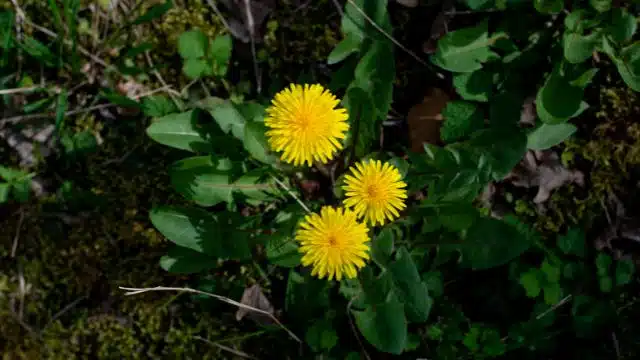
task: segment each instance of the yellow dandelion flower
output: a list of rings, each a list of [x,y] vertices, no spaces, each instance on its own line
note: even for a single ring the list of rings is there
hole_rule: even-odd
[[[330,281],[334,278],[339,281],[344,277],[349,278],[356,277],[358,269],[365,266],[365,260],[369,258],[369,243],[368,229],[365,224],[357,221],[356,213],[347,209],[325,206],[321,210],[319,215],[315,213],[306,216],[301,223],[295,237],[301,245],[300,252],[304,254],[301,261],[304,266],[312,266],[312,275],[321,278],[327,277]]]
[[[388,163],[383,163],[371,160],[358,163],[351,169],[351,174],[345,176],[345,185],[341,187],[346,191],[346,198],[343,204],[349,208],[353,207],[359,218],[363,218],[372,225],[384,224],[387,219],[390,221],[399,217],[399,211],[406,207],[404,202],[407,198],[406,183],[402,181],[402,177],[397,168]]]
[[[264,123],[269,129],[266,133],[270,147],[277,152],[282,151],[281,159],[296,166],[306,163],[310,166],[314,160],[325,164],[334,157],[337,151],[343,148],[342,142],[349,127],[347,121],[348,115],[345,109],[335,109],[340,101],[327,90],[320,85],[293,85],[277,93],[272,101],[272,105],[266,110],[267,116]]]

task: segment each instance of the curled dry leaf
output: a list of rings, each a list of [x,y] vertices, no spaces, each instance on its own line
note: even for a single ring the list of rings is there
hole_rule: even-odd
[[[552,191],[566,184],[575,183],[581,186],[584,186],[584,176],[582,172],[575,170],[569,170],[561,164],[558,154],[550,150],[543,151],[528,151],[524,158],[504,180],[509,181],[515,186],[528,188],[537,187],[538,191],[534,199],[534,203],[539,204],[546,202],[550,196]]]
[[[424,143],[438,144],[440,141],[440,129],[442,125],[443,118],[441,113],[450,98],[448,94],[439,88],[432,88],[427,93],[422,102],[413,106],[409,111],[407,118],[408,122],[411,150],[415,152],[422,152]]]
[[[260,285],[255,284],[250,287],[245,289],[240,302],[248,306],[265,311],[271,314],[274,314],[274,308],[262,291]],[[239,308],[236,313],[236,319],[239,321],[246,316],[261,324],[274,324],[273,319],[266,315],[244,308]]]

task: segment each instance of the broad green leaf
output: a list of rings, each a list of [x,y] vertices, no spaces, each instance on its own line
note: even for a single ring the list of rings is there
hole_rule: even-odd
[[[483,69],[472,72],[455,74],[453,78],[453,84],[458,94],[465,100],[487,102],[492,91],[493,85],[493,77],[491,73]]]
[[[599,282],[600,290],[603,292],[608,293],[612,291],[613,287],[613,279],[609,276],[603,276],[599,278]]]
[[[393,251],[394,241],[394,237],[392,229],[386,226],[372,241],[371,246],[371,256],[374,261],[381,266],[386,266],[390,259],[391,255]]]
[[[502,265],[507,263],[520,255],[530,247],[532,242],[531,235],[527,233],[523,233],[519,228],[504,221],[491,218],[481,218],[468,230],[467,237],[462,245],[463,263],[474,269],[486,269]]]
[[[140,109],[142,104],[126,96],[120,95],[113,91],[101,91],[101,95],[112,103],[123,107],[128,108]]]
[[[262,201],[267,200],[272,198],[272,194],[276,193],[277,189],[273,180],[264,180],[258,175],[248,173],[235,180],[231,185],[232,191],[237,192],[250,199]]]
[[[393,49],[393,44],[388,41],[376,41],[369,47],[360,60],[355,70],[355,79],[354,84],[362,89],[375,99],[373,103],[378,112],[376,117],[378,121],[385,120],[391,105],[392,100],[395,65]]]
[[[29,200],[30,195],[31,191],[31,177],[26,179],[22,180],[12,183],[12,192],[15,199],[23,203]]]
[[[534,0],[534,6],[536,10],[542,13],[549,14],[553,14],[558,13],[563,10],[564,6],[564,0]]]
[[[616,41],[622,43],[631,40],[637,29],[637,19],[624,8],[616,8],[612,10],[610,22],[606,28],[606,32]]]
[[[369,307],[362,311],[353,311],[357,326],[365,339],[377,349],[384,352],[395,354],[400,354],[404,350],[407,340],[407,321],[405,317],[403,304],[396,299],[392,299],[375,307]]]
[[[520,276],[519,282],[524,288],[526,292],[527,297],[531,298],[535,298],[539,295],[541,291],[541,287],[538,278],[538,269],[532,268]]]
[[[479,10],[488,8],[494,5],[495,1],[496,0],[465,0],[463,1],[470,9],[475,10]]]
[[[635,43],[623,49],[618,57],[613,57],[612,59],[616,65],[621,76],[627,85],[635,91],[640,92],[640,43]]]
[[[292,268],[289,272],[285,297],[285,309],[286,313],[291,315],[296,321],[306,324],[306,321],[324,315],[329,304],[329,289],[330,283],[324,279],[320,279],[311,276],[309,272],[304,275],[299,273]]]
[[[522,94],[507,90],[494,95],[491,99],[489,109],[489,123],[492,128],[512,128],[518,125],[522,112],[522,106],[526,98]]]
[[[561,271],[558,265],[553,264],[548,258],[541,264],[540,270],[545,276],[547,283],[559,283]]]
[[[8,201],[11,184],[7,183],[0,183],[0,204],[4,203]]]
[[[230,171],[232,167],[230,161],[227,159],[214,160],[211,156],[200,156],[183,159],[171,165],[169,172],[172,184],[176,190],[188,199],[202,206],[212,206],[222,202],[232,202],[232,197],[233,185],[230,184]]]
[[[328,56],[327,63],[330,65],[332,65],[340,62],[346,58],[351,54],[358,51],[362,40],[361,38],[354,34],[348,34],[343,40],[338,43]]]
[[[160,117],[168,115],[174,112],[179,111],[176,106],[167,96],[161,95],[157,95],[151,96],[145,98],[142,105],[143,111],[146,116],[155,117]]]
[[[497,56],[489,47],[495,40],[488,37],[488,21],[484,21],[475,27],[460,29],[447,34],[438,41],[438,47],[435,55],[432,59],[432,62],[444,69],[454,72],[472,72],[481,68],[483,63]]]
[[[558,246],[562,252],[566,254],[577,255],[575,256],[584,257],[586,253],[585,233],[580,229],[576,228],[572,228],[567,231],[567,234],[558,237]]]
[[[633,280],[633,276],[635,272],[635,265],[633,261],[629,259],[621,259],[616,262],[615,277],[615,281],[618,286],[629,284]]]
[[[214,63],[214,74],[220,77],[222,77],[226,75],[228,67],[232,52],[232,40],[231,36],[227,34],[228,35],[220,35],[215,38],[211,43],[209,50],[209,54]]]
[[[0,178],[1,178],[9,182],[11,182],[14,180],[18,180],[20,179],[28,176],[28,173],[27,173],[23,171],[14,169],[0,165]]]
[[[446,106],[442,112],[442,114],[444,121],[441,131],[441,137],[443,141],[448,143],[457,141],[469,136],[475,131],[483,128],[484,124],[484,119],[481,110],[473,103],[465,101],[450,101]]]
[[[589,2],[592,7],[592,8],[601,13],[606,12],[610,10],[612,5],[612,0],[589,0]]]
[[[362,88],[352,85],[347,91],[344,101],[345,106],[350,115],[351,129],[348,133],[347,146],[355,146],[355,154],[357,158],[361,158],[370,152],[371,146],[378,137],[379,130],[377,125],[381,120],[378,116],[373,99],[370,94]]]
[[[198,273],[215,267],[217,263],[215,259],[205,254],[180,246],[176,246],[168,251],[167,255],[162,256],[160,260],[160,266],[165,270],[172,273],[185,274]]]
[[[132,24],[141,24],[150,22],[163,16],[166,12],[170,10],[173,6],[172,0],[168,0],[161,4],[156,4],[152,6],[143,14],[134,20]]]
[[[190,30],[192,31],[187,31],[181,34],[178,40],[178,51],[183,59],[200,59],[206,56],[209,43],[207,36],[199,30]]]
[[[520,161],[526,152],[527,139],[525,133],[517,128],[494,128],[492,129],[487,129],[476,132],[469,142],[476,150],[484,153],[489,160],[493,178],[498,181],[503,179]]]
[[[396,285],[396,293],[405,306],[405,313],[409,321],[416,322],[422,322],[426,321],[430,312],[433,301],[429,295],[427,285],[421,280],[416,266],[409,252],[404,246],[397,251],[396,260],[389,265],[389,270],[393,276],[395,287]]]
[[[444,287],[443,276],[440,271],[432,271],[422,275],[423,282],[426,284],[430,295],[434,297],[441,297],[444,293]]]
[[[571,63],[577,64],[585,61],[591,57],[596,48],[601,42],[602,36],[601,32],[594,32],[588,35],[583,35],[571,32],[565,32],[563,38],[563,43],[564,57]]]
[[[207,152],[211,151],[211,146],[204,128],[200,127],[196,124],[197,115],[193,110],[188,112],[171,114],[160,118],[155,121],[148,127],[146,131],[149,136],[157,142],[174,148],[186,150],[194,152]]]
[[[244,128],[244,137],[243,141],[245,149],[247,150],[252,157],[261,162],[267,164],[272,164],[276,162],[277,158],[272,153],[271,155],[266,135],[267,128],[262,122],[248,121]]]
[[[383,271],[378,276],[374,276],[372,269],[370,267],[366,267],[360,271],[359,278],[363,293],[360,297],[364,297],[364,303],[368,306],[375,307],[387,301],[391,296],[395,297],[393,277],[390,271]]]
[[[328,321],[323,319],[319,321],[315,321],[307,330],[305,338],[307,344],[315,351],[331,350],[338,342],[338,337],[333,325]]]
[[[562,123],[558,124],[543,124],[527,135],[527,148],[534,150],[545,150],[562,143],[577,131],[577,127],[569,123]]]
[[[273,235],[268,237],[266,245],[266,252],[269,262],[276,265],[284,267],[292,268],[300,265],[301,258],[302,256],[299,250],[299,247],[296,241],[290,236],[281,236]]]
[[[545,286],[543,290],[544,292],[544,302],[548,305],[555,305],[561,301],[563,292],[562,288],[559,283],[550,283]]]
[[[204,59],[196,58],[188,58],[184,60],[183,67],[183,73],[191,79],[195,79],[204,75],[210,65]]]
[[[547,78],[543,86],[539,89],[536,99],[536,104],[537,114],[543,122],[553,124],[562,123],[575,116],[580,113],[583,107],[582,103],[584,88],[579,86],[574,86],[570,84],[571,80],[561,75],[559,66],[550,74]]]
[[[205,99],[202,103],[204,108],[211,114],[222,130],[223,132],[232,134],[236,138],[243,141],[245,134],[245,127],[247,120],[238,109],[231,101],[213,97]]]
[[[204,210],[196,208],[172,206],[160,206],[152,209],[150,213],[150,219],[152,223],[167,239],[180,246],[194,251],[211,255],[220,256],[220,243],[224,240],[221,236],[220,226],[214,216],[208,212]]]

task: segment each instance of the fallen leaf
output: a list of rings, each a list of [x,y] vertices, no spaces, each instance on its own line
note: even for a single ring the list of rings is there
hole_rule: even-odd
[[[250,287],[245,289],[240,302],[245,305],[273,314],[274,312],[274,308],[262,291],[261,287],[257,284],[255,284]],[[273,319],[264,314],[256,312],[246,308],[240,307],[236,313],[236,319],[239,321],[246,316],[251,319],[261,324],[270,324],[274,323]]]
[[[566,184],[575,183],[581,186],[584,186],[584,176],[582,172],[575,170],[569,170],[563,166],[557,153],[550,150],[542,151],[528,151],[523,159],[504,180],[509,181],[515,186],[528,188],[537,187],[538,191],[534,199],[534,203],[539,204],[546,202],[550,196],[552,191]]]
[[[413,106],[409,111],[407,118],[409,129],[409,133],[411,150],[415,152],[423,152],[423,143],[438,144],[440,141],[440,129],[443,122],[442,111],[450,99],[449,94],[438,88],[432,88],[427,93],[422,102]]]

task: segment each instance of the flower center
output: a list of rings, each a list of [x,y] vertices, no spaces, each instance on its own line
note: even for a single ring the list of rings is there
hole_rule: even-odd
[[[366,191],[367,196],[372,200],[377,201],[375,200],[380,200],[383,194],[383,192],[379,187],[374,184],[371,184],[367,186],[365,191]]]
[[[338,240],[335,234],[329,234],[327,238],[327,242],[330,247],[336,247],[338,244]]]

